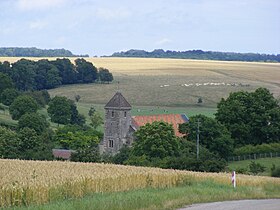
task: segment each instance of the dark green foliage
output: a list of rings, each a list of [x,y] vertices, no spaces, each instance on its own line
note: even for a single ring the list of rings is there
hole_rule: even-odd
[[[17,120],[23,115],[27,113],[33,113],[37,111],[38,109],[38,105],[34,99],[32,97],[24,95],[21,95],[16,98],[10,106],[9,109],[9,111],[11,115],[12,119]]]
[[[73,65],[69,59],[64,58],[62,59],[57,59],[54,61],[50,61],[59,71],[59,76],[60,76],[62,80],[62,84],[73,84],[77,83],[77,74],[78,74],[75,70],[75,66]]]
[[[0,72],[5,74],[10,75],[11,73],[11,64],[7,61],[2,62],[4,63],[0,62]]]
[[[132,153],[136,156],[140,156],[145,155],[149,158],[163,158],[169,156],[174,156],[178,155],[179,151],[179,142],[175,134],[172,126],[164,122],[154,122],[150,124],[149,123],[144,126],[140,127],[140,129],[135,132],[136,139],[134,144]]]
[[[119,152],[118,154],[117,152],[117,154],[113,156],[112,161],[113,163],[118,164],[125,164],[125,161],[129,159],[131,151],[132,148],[125,146],[121,148]]]
[[[178,51],[171,51],[169,50],[165,51],[161,49],[156,49],[155,51],[149,52],[142,50],[129,50],[125,52],[119,52],[112,54],[112,57],[133,57],[166,58],[179,58],[188,59],[211,60],[215,60],[238,61],[259,61],[276,62],[280,62],[280,54],[276,55],[263,54],[253,53],[242,53],[224,52],[204,51],[200,50]]]
[[[98,72],[99,78],[99,79],[101,82],[102,83],[108,83],[112,81],[113,81],[113,77],[112,73],[110,73],[108,69],[103,68],[99,68],[99,74]]]
[[[99,112],[95,112],[91,115],[93,116],[90,116],[90,121],[91,119],[90,125],[95,129],[103,123],[103,118],[102,118],[100,113]]]
[[[20,129],[27,128],[25,127],[35,130],[37,134],[42,134],[49,126],[49,124],[44,116],[37,113],[27,113],[20,117],[19,121],[18,122],[18,128]]]
[[[21,94],[15,89],[11,88],[7,89],[5,89],[2,93],[0,98],[0,102],[1,102],[5,105],[10,106],[15,99],[16,98]]]
[[[50,100],[50,96],[47,90],[42,90],[38,91],[30,91],[24,92],[24,96],[25,95],[31,96],[34,100],[35,99],[38,105],[43,108],[48,104]]]
[[[89,109],[88,116],[92,117],[90,116],[94,116],[93,115],[95,112],[96,111],[94,107],[92,107]]]
[[[71,119],[71,115],[72,111],[71,108],[71,104],[69,103],[69,99],[65,98],[67,97],[56,96],[49,102],[49,106],[47,110],[50,117],[51,117],[51,121],[57,123],[62,124],[66,124],[70,123]]]
[[[3,127],[0,126],[0,157],[3,158],[17,158],[18,156],[18,146],[20,141],[18,137],[17,133],[7,128]]]
[[[21,59],[13,64],[11,73],[11,77],[17,89],[23,91],[31,90],[35,90],[36,88],[35,76],[36,76],[35,70],[36,68],[36,63],[37,62],[24,59]]]
[[[260,153],[260,154],[264,153],[268,153],[273,152],[271,153],[278,152],[280,153],[280,143],[270,143],[270,144],[252,145],[245,145],[245,146],[234,149],[233,155],[236,156],[249,155],[256,154]]]
[[[249,172],[250,172],[254,175],[256,175],[265,171],[265,167],[259,163],[257,163],[253,161],[251,161],[251,163],[249,165]]]
[[[218,110],[216,114],[216,119],[225,125],[231,133],[231,135],[235,142],[235,146],[242,146],[248,144],[256,145],[264,143],[279,142],[280,140],[280,108],[278,102],[268,90],[264,88],[259,88],[254,92],[250,93],[241,91],[239,92],[231,93],[227,99],[222,99],[218,104]]]
[[[13,88],[13,83],[10,77],[6,74],[0,72],[0,96],[4,90],[9,88]]]
[[[71,154],[71,161],[84,162],[100,162],[101,160],[101,158],[99,153],[98,144],[94,141],[92,141],[88,143],[88,145],[78,148],[75,152]]]
[[[85,121],[85,116],[81,115],[83,114],[78,113],[77,107],[75,103],[74,102],[74,101],[68,99],[68,103],[70,104],[71,110],[71,115],[70,122],[68,123],[73,124],[80,125],[80,126],[84,125],[86,120]]]
[[[200,129],[199,127],[200,133],[199,132],[200,137],[200,145],[204,146],[205,147],[210,151],[217,154],[222,158],[226,158],[232,154],[233,150],[233,141],[229,132],[226,128],[225,126],[218,122],[214,119],[203,115],[198,115],[190,117],[189,122],[179,125],[179,131],[184,134],[188,134],[186,138],[194,142],[196,142],[197,134],[197,123],[199,119],[200,125]]]
[[[78,82],[81,83],[91,83],[96,81],[98,77],[98,74],[97,69],[92,63],[88,62],[84,59],[76,59],[75,62],[76,66],[76,70],[78,73]]]
[[[280,167],[276,167],[273,163],[273,165],[271,169],[271,176],[274,177],[280,177]]]
[[[0,56],[5,57],[88,57],[88,55],[73,55],[71,51],[63,49],[40,49],[33,47],[29,48],[25,47],[1,47],[0,50]]]

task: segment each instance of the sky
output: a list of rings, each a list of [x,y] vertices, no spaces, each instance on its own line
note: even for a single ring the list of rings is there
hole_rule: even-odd
[[[149,51],[156,49],[183,51],[196,49],[229,52],[246,52],[276,54],[280,54],[280,0],[0,0],[0,47],[35,47],[45,49],[55,49],[62,48],[70,50],[75,54],[88,54],[92,56],[110,55],[115,52],[124,51],[131,49],[141,49]]]

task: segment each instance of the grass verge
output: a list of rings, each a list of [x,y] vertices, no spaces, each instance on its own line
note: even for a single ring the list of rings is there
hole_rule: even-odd
[[[130,210],[134,209],[151,210],[164,209],[166,210],[179,208],[183,206],[195,203],[221,201],[228,200],[249,199],[280,198],[280,190],[275,186],[253,187],[244,186],[233,189],[231,185],[220,184],[210,180],[206,181],[193,183],[190,185],[159,189],[146,189],[112,193],[96,193],[80,199],[74,199],[61,201],[45,205],[25,207],[20,207],[8,208],[7,210],[53,210],[68,210],[83,209],[114,210]]]

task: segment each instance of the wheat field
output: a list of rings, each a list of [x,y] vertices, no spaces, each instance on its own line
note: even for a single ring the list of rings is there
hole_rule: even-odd
[[[231,186],[231,174],[225,173],[210,173],[183,171],[168,169],[115,165],[111,164],[89,163],[59,162],[61,161],[36,161],[16,160],[0,159],[0,207],[16,206],[36,204],[42,204],[62,199],[82,197],[90,193],[105,192],[110,192],[125,191],[150,187],[153,188],[163,188],[177,186],[185,182],[190,182],[210,180]],[[269,177],[254,177],[246,175],[237,175],[237,182],[238,186],[251,186],[264,187],[268,185],[280,186],[280,179]]]

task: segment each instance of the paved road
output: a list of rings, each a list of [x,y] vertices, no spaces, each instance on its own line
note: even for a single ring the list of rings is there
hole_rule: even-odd
[[[218,202],[210,203],[196,204],[190,205],[180,209],[178,210],[280,210],[280,199],[267,199],[265,200],[246,200],[230,201]]]

